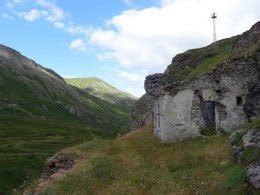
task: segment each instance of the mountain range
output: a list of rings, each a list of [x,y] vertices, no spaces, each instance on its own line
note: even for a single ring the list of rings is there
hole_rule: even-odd
[[[62,148],[99,137],[114,137],[119,134],[128,129],[127,127],[131,110],[130,107],[136,99],[132,96],[117,90],[108,84],[98,86],[103,86],[103,88],[93,88],[95,93],[67,84],[63,78],[52,70],[46,68],[40,65],[11,48],[0,44],[0,194],[21,185],[26,179],[30,179],[40,174],[41,167],[45,159],[52,154]],[[109,95],[104,96],[98,95],[98,89],[103,90],[99,94],[104,93],[104,87]],[[95,79],[99,84],[105,82]],[[120,94],[118,99],[115,97],[117,92]],[[108,99],[101,97],[109,97]]]

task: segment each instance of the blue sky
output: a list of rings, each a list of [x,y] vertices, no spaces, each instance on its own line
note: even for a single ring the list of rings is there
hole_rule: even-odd
[[[260,14],[259,10],[260,0],[232,0],[228,1],[218,0],[91,0],[1,0],[0,7],[0,43],[11,47],[19,51],[24,55],[34,60],[38,63],[54,70],[59,74],[65,77],[98,77],[123,90],[138,96],[144,94],[143,82],[146,75],[158,72],[163,72],[170,62],[172,57],[178,53],[191,48],[204,46],[212,42],[212,22],[210,18],[211,11],[216,11],[218,15],[217,24],[218,39],[241,33],[251,27],[255,22],[260,20]]]

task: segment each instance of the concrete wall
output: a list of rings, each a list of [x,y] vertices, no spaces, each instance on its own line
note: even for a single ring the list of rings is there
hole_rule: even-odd
[[[191,115],[191,111],[194,94],[193,90],[183,90],[173,97],[171,95],[167,95],[159,97],[155,102],[155,134],[164,142],[172,142],[185,139],[186,138],[199,136],[200,134],[198,130],[195,126],[191,128],[192,120]]]
[[[155,128],[154,133],[164,142],[175,142],[190,137],[199,137],[203,128],[205,128],[205,121],[203,121],[201,106],[202,102],[208,101],[212,101],[216,103],[215,111],[216,129],[219,132],[230,132],[238,128],[246,122],[246,115],[243,108],[244,100],[241,105],[237,105],[237,97],[241,97],[244,99],[248,92],[246,88],[237,84],[238,82],[231,78],[227,77],[222,77],[220,83],[225,91],[218,90],[214,90],[210,88],[202,89],[186,89],[179,91],[175,96],[169,95],[160,96],[155,100],[154,107],[154,124]]]

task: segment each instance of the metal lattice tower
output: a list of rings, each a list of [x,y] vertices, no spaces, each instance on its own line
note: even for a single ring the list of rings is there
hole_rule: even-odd
[[[215,20],[217,17],[215,13],[214,11],[211,17],[213,20],[213,41],[214,43],[217,39],[216,30],[216,25]]]

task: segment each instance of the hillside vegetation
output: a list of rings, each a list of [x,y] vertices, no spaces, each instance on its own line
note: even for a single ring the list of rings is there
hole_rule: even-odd
[[[211,72],[217,69],[221,64],[229,62],[240,58],[243,56],[255,56],[260,50],[260,45],[259,38],[257,34],[257,27],[258,23],[256,23],[251,29],[245,32],[241,35],[236,36],[220,40],[213,43],[205,47],[194,49],[189,50],[182,53],[178,54],[174,57],[171,65],[169,65],[166,72],[172,73],[169,77],[170,80],[188,81],[207,73]]]
[[[15,188],[19,188],[24,182],[28,182],[32,179],[39,176],[44,160],[63,148],[81,143],[87,140],[91,140],[95,137],[114,137],[118,134],[122,134],[122,129],[127,130],[127,126],[129,119],[130,109],[119,105],[109,103],[78,88],[66,84],[62,77],[51,70],[43,67],[31,60],[23,56],[18,52],[0,44],[0,194],[9,192]]]
[[[95,140],[61,151],[61,153],[76,154],[81,160],[64,178],[53,180],[37,187],[31,185],[30,190],[35,189],[42,194],[242,194],[250,190],[245,182],[246,172],[242,166],[234,164],[230,156],[230,151],[231,147],[227,136],[216,136],[187,140],[180,143],[170,144],[163,144],[158,139],[153,136],[152,125],[141,128],[115,140]]]
[[[20,186],[38,177],[41,173],[45,159],[52,155],[59,150],[65,147],[71,146],[88,140],[92,140],[94,136],[101,135],[106,135],[104,131],[96,132],[92,129],[80,124],[63,121],[64,122],[59,121],[43,120],[35,118],[22,117],[18,117],[10,115],[0,115],[0,190],[0,194],[9,192],[13,189],[19,189]]]
[[[71,85],[83,89],[87,92],[108,102],[113,104],[117,104],[126,107],[131,108],[137,99],[137,98],[130,94],[122,91],[112,86],[106,82],[98,78],[93,77],[91,78],[75,78],[65,79],[66,82]]]

